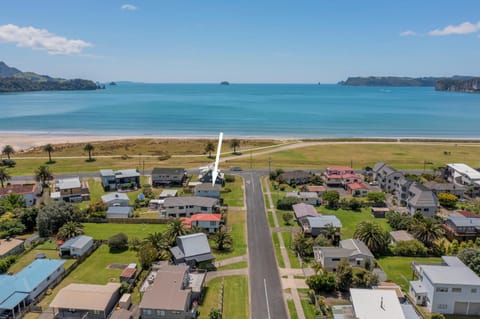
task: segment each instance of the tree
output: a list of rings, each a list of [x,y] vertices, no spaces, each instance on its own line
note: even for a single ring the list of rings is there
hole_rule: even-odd
[[[425,247],[423,243],[416,239],[412,239],[414,240],[402,241],[399,242],[391,248],[392,253],[397,256],[412,257],[419,257],[426,256],[427,252],[427,248]]]
[[[367,201],[372,202],[376,204],[383,203],[386,199],[385,193],[383,192],[371,192],[367,194]]]
[[[21,195],[15,193],[11,193],[6,196],[3,196],[0,200],[0,206],[5,208],[9,211],[13,211],[13,210],[26,207],[26,203],[25,198]]]
[[[336,278],[334,274],[330,272],[325,272],[325,273],[309,276],[306,280],[306,282],[310,289],[312,289],[317,293],[322,292],[320,291],[327,292],[332,292],[335,290],[336,284]]]
[[[324,268],[321,262],[315,261],[314,261],[311,266],[312,269],[316,275],[323,272],[324,270]]]
[[[363,221],[357,225],[356,229],[354,233],[354,238],[358,239],[364,242],[371,251],[375,254],[380,254],[386,251],[388,244],[388,235],[378,224],[371,222],[367,221]]]
[[[88,143],[87,143],[84,148],[84,151],[88,152],[89,159],[88,160],[89,162],[93,161],[92,157],[92,153],[95,148],[92,144]]]
[[[210,141],[206,144],[205,148],[205,152],[209,154],[209,158],[212,158],[211,153],[215,151],[215,145]]]
[[[20,214],[19,217],[20,222],[24,225],[26,229],[24,230],[27,232],[31,232],[35,229],[37,216],[39,211],[37,207],[27,207],[29,208],[24,208]]]
[[[7,145],[3,148],[2,153],[2,154],[6,155],[10,161],[11,154],[12,156],[15,152],[12,146],[11,145]]]
[[[66,202],[62,201],[53,201],[40,208],[37,217],[37,228],[41,237],[49,237],[57,233],[60,228],[66,223],[70,221],[78,222],[81,217],[81,213],[78,207]]]
[[[393,212],[388,212],[386,215],[387,220],[389,224],[392,228],[394,230],[409,230],[413,224],[413,220],[412,216],[395,212],[391,211]]]
[[[338,289],[342,291],[346,291],[350,288],[351,288],[353,280],[353,271],[352,267],[348,262],[346,259],[342,259],[338,264],[336,273],[336,277],[337,285]]]
[[[183,223],[181,219],[176,219],[172,221],[167,225],[166,235],[165,233],[165,235],[168,240],[169,244],[169,245],[173,245],[176,241],[177,237],[185,235],[189,232],[188,231]]]
[[[277,202],[277,209],[286,210],[291,210],[293,205],[294,205],[300,202],[298,198],[294,197],[283,197],[285,198],[278,199]]]
[[[432,244],[437,240],[443,237],[444,231],[441,224],[434,219],[430,218],[425,218],[424,220],[416,221],[413,225],[412,229],[412,233],[416,239],[420,241],[428,247],[432,247]]]
[[[293,214],[290,212],[284,212],[282,215],[282,217],[286,225],[290,225],[290,224],[293,219]]]
[[[468,248],[459,252],[458,256],[457,257],[467,266],[471,269],[478,275],[480,275],[480,250],[469,248]]]
[[[211,319],[222,319],[222,314],[221,310],[216,308],[212,308],[209,313],[208,318]]]
[[[352,287],[359,288],[370,288],[374,286],[378,285],[378,276],[367,270],[363,268],[357,267],[352,267],[353,273]]]
[[[145,239],[144,238],[144,242],[149,243],[158,251],[160,251],[165,245],[165,235],[159,232],[155,232],[153,233],[149,233]]]
[[[302,257],[309,257],[313,256],[313,239],[310,237],[306,237],[303,232],[299,232],[294,235],[293,243],[293,247],[294,251],[300,255]]]
[[[443,206],[451,209],[455,208],[458,198],[458,197],[452,194],[448,193],[439,193],[438,196],[439,203]]]
[[[123,233],[119,233],[112,236],[108,239],[108,245],[110,249],[110,251],[114,252],[117,251],[123,251],[128,249],[128,236]]]
[[[0,178],[1,188],[4,188],[4,183],[10,180],[11,178],[10,174],[9,174],[5,168],[0,167]]]
[[[13,236],[17,235],[22,234],[24,233],[26,228],[25,227],[18,219],[4,219],[5,216],[2,216],[2,219],[0,219],[0,238],[2,238],[8,236]]]
[[[49,184],[47,182],[53,179],[53,175],[48,166],[42,165],[40,167],[35,170],[35,177],[36,181],[41,182],[43,186],[45,186]]]
[[[52,144],[47,144],[43,147],[43,151],[47,152],[49,157],[49,159],[48,163],[52,163],[51,154],[53,151],[54,153],[54,148]]]
[[[69,221],[59,228],[57,235],[58,238],[66,241],[67,240],[74,237],[85,234],[84,233],[84,226],[80,223],[72,221]]]
[[[213,234],[212,238],[217,248],[217,250],[221,251],[226,250],[231,248],[233,243],[233,238],[230,234],[224,227],[221,227],[217,232]]]
[[[230,143],[230,147],[233,148],[233,153],[236,154],[237,152],[237,148],[241,147],[240,146],[240,141],[237,139],[232,139]]]
[[[141,265],[143,269],[147,269],[150,268],[151,264],[158,258],[158,252],[156,248],[149,242],[144,242],[140,247],[137,253],[137,256]]]
[[[432,313],[430,317],[430,319],[445,319],[445,316],[443,314],[439,313]]]
[[[335,191],[326,191],[323,195],[323,201],[327,203],[326,204],[327,208],[335,209],[338,208],[338,204],[339,202],[340,196],[339,192],[334,190]]]

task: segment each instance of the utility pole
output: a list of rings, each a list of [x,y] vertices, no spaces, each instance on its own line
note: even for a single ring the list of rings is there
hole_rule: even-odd
[[[268,160],[269,174],[270,176],[271,172],[271,157],[269,157]]]
[[[253,167],[253,157],[252,152],[251,150],[250,157],[250,169],[254,168]]]

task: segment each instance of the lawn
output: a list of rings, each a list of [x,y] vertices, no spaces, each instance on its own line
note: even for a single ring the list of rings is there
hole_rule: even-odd
[[[288,299],[287,302],[288,309],[290,316],[291,319],[298,319],[298,317],[295,306],[294,301],[290,299]]]
[[[249,318],[248,284],[248,280],[246,276],[228,276],[224,278],[223,318],[234,319],[245,319]],[[222,278],[217,278],[212,280],[207,284],[206,293],[200,309],[200,318],[208,318],[209,311],[213,308],[218,308],[219,293],[222,281]]]
[[[290,232],[281,232],[283,239],[287,252],[291,267],[292,268],[301,268],[301,266],[297,257],[295,253],[291,247],[292,247],[292,239],[293,234]]]
[[[46,258],[53,259],[59,259],[59,253],[56,247],[56,243],[47,241],[43,244],[37,246],[33,249],[17,258],[17,261],[10,267],[8,271],[12,273],[17,273],[27,266],[35,260],[35,255],[42,253],[46,254]],[[67,259],[64,265],[65,269],[69,268],[73,264],[74,260],[72,259]]]
[[[322,206],[317,207],[318,212],[324,215],[335,215],[340,220],[342,224],[342,228],[341,233],[342,239],[352,238],[355,231],[356,226],[363,221],[370,221],[379,224],[384,230],[391,231],[391,228],[388,224],[386,219],[382,218],[374,218],[371,214],[370,208],[363,208],[360,212],[356,212],[352,211],[339,209],[335,210],[328,209]]]
[[[239,256],[245,255],[247,247],[246,238],[246,215],[245,211],[234,211],[232,210],[228,212],[227,221],[227,226],[231,228],[231,235],[233,239],[233,249],[229,251],[223,252],[217,251],[213,249],[213,252],[215,256],[217,261]],[[212,247],[214,246],[213,242],[209,242]]]
[[[280,245],[278,237],[278,233],[272,233],[273,246],[274,246],[275,253],[279,267],[281,268],[285,268],[285,264],[281,253]]]
[[[248,262],[246,261],[243,261],[239,262],[223,266],[218,267],[217,269],[218,271],[225,270],[239,269],[243,269],[248,267]]]
[[[110,269],[109,265],[114,264],[121,264],[138,263],[136,252],[128,250],[120,253],[110,253],[108,245],[102,245],[90,256],[64,279],[54,290],[52,294],[43,299],[40,304],[43,308],[47,307],[59,290],[71,283],[99,284],[103,285],[109,282],[119,282],[119,276],[124,269]]]
[[[308,289],[298,289],[298,291],[301,301],[302,306],[305,316],[306,319],[314,319],[316,318],[315,313],[315,305],[311,304],[308,295]]]
[[[269,225],[271,228],[275,227],[274,219],[273,214],[269,209],[267,212],[268,217]]]
[[[94,178],[90,178],[89,180],[88,178],[88,183],[90,196],[90,200],[79,203],[78,206],[83,209],[85,209],[91,203],[101,200],[101,196],[105,195],[106,194],[100,181],[95,180]]]
[[[409,281],[412,280],[412,270],[410,266],[410,262],[413,261],[429,263],[436,262],[441,262],[441,258],[437,257],[416,258],[406,257],[386,257],[377,259],[377,261],[381,267],[386,273],[388,277],[388,279],[398,284],[404,291],[408,291]]]
[[[221,196],[223,199],[225,204],[229,206],[240,207],[244,207],[244,197],[243,182],[243,178],[240,176],[235,176],[235,181],[231,183],[226,183],[224,188],[228,188],[232,191],[227,193],[222,193]]]
[[[95,239],[102,240],[108,240],[112,236],[118,233],[122,232],[126,234],[129,238],[136,237],[142,239],[146,237],[149,233],[158,232],[162,232],[166,230],[168,224],[124,224],[102,223],[84,223],[85,229],[85,234],[91,236]]]

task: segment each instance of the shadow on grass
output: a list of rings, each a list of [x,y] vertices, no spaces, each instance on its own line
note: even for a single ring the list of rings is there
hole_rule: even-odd
[[[86,159],[85,162],[90,163],[90,162],[94,162],[97,160],[94,158],[90,159]]]
[[[241,155],[242,155],[242,152],[237,152],[239,151],[235,152],[232,152],[232,155],[238,155],[236,156]]]
[[[50,165],[52,165],[56,163],[56,161],[54,160],[50,161],[45,162],[45,164]]]

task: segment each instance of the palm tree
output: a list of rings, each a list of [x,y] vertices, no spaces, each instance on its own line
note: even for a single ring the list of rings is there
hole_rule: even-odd
[[[66,223],[65,223],[59,230],[57,234],[58,239],[67,240],[74,237],[84,234],[83,225],[77,222],[70,221]]]
[[[164,248],[165,245],[164,244],[165,239],[163,234],[159,232],[156,232],[148,234],[144,241],[149,243],[158,251],[159,251]]]
[[[11,145],[7,145],[3,148],[2,153],[2,154],[6,155],[8,158],[9,160],[10,158],[10,156],[15,153],[15,152],[12,146]]]
[[[374,253],[379,253],[383,251],[387,248],[388,244],[387,235],[385,231],[377,224],[372,222],[364,221],[357,225],[357,227],[354,233],[354,238],[358,239],[364,242],[370,250]]]
[[[53,151],[54,153],[54,148],[52,144],[48,144],[43,147],[43,151],[48,152],[49,160],[48,164],[49,163],[52,163],[51,154]]]
[[[205,153],[206,151],[209,155],[209,158],[213,157],[211,156],[211,152],[215,151],[215,145],[211,142],[210,141],[206,144],[205,149]]]
[[[7,172],[5,168],[1,168],[0,166],[0,178],[1,188],[4,188],[4,182],[10,181],[11,177],[8,172]]]
[[[36,169],[35,172],[35,177],[36,181],[42,182],[42,185],[47,185],[47,181],[51,180],[53,179],[53,175],[48,166],[43,165]]]
[[[422,220],[415,222],[412,228],[412,232],[415,238],[424,243],[427,247],[431,247],[433,242],[443,237],[444,231],[441,224],[432,218],[426,218]]]
[[[178,236],[182,236],[188,234],[188,230],[185,227],[182,220],[180,219],[175,219],[168,224],[166,233],[165,235],[171,245],[175,243]]]
[[[233,152],[234,154],[238,152],[236,150],[238,146],[239,148],[240,146],[240,141],[237,139],[232,139],[230,143],[230,147],[233,148]]]
[[[87,143],[84,148],[84,151],[87,151],[89,156],[89,157],[88,161],[92,161],[92,157],[91,155],[92,151],[96,148],[92,145],[93,144]]]
[[[322,274],[324,270],[324,268],[321,262],[316,261],[315,260],[311,266],[312,270],[314,271],[315,275]]]
[[[233,239],[229,232],[223,227],[213,234],[212,238],[215,243],[216,246],[219,251],[222,251],[230,248],[233,242]]]

